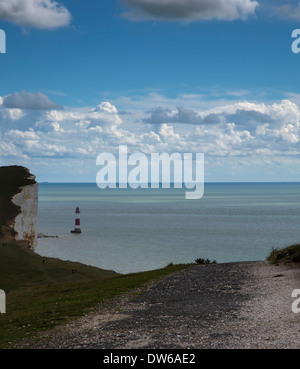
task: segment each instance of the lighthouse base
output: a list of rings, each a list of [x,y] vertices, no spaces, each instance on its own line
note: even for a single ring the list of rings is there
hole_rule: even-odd
[[[75,229],[70,231],[72,232],[70,233],[74,233],[79,234],[81,233],[81,229]]]

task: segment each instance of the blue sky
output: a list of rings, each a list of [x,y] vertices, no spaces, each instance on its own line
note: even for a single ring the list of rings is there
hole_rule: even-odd
[[[300,55],[291,51],[292,31],[300,27],[300,6],[298,1],[240,0],[188,0],[184,2],[177,0],[68,0],[55,2],[51,0],[1,0],[0,5],[0,28],[6,32],[6,54],[0,54],[0,165],[20,164],[29,167],[39,181],[62,182],[94,182],[97,174],[96,158],[102,151],[117,152],[119,144],[127,144],[130,152],[194,152],[205,152],[205,181],[299,181],[300,103]]]

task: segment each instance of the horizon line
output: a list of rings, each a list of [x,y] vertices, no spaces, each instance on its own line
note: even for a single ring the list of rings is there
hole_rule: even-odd
[[[300,183],[300,179],[299,181],[212,181],[204,182],[204,186],[206,184],[255,184],[261,183],[265,184],[284,183]],[[37,180],[37,183],[42,184],[93,184],[97,186],[97,182],[56,182],[44,181],[38,182]],[[158,182],[159,185],[163,185],[163,182]],[[116,182],[116,186],[120,184],[120,182]],[[170,185],[174,185],[174,182],[170,182]],[[149,183],[147,184],[151,186],[151,182],[147,182]],[[127,188],[130,188],[129,184]],[[140,184],[144,184],[146,183],[142,183]],[[184,185],[184,183],[181,184]]]

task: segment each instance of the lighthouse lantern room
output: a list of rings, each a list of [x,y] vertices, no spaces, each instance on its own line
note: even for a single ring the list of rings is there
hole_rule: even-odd
[[[75,212],[76,216],[75,221],[75,226],[74,230],[71,230],[71,233],[81,233],[80,221],[80,217],[79,216],[80,212],[79,207],[77,207]]]

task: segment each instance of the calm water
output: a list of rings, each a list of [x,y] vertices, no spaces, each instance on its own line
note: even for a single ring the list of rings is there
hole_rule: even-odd
[[[176,263],[194,262],[196,258],[208,258],[220,262],[258,260],[264,259],[273,248],[286,246],[300,241],[300,183],[253,183],[243,184],[235,183],[225,184],[206,184],[204,197],[199,200],[184,200],[184,190],[172,189],[123,190],[115,189],[101,190],[94,184],[39,184],[39,232],[58,236],[58,238],[39,239],[36,251],[41,255],[75,261],[123,273],[127,273],[163,267],[171,262]],[[82,234],[78,235],[69,233],[75,223],[75,209],[78,205],[80,209]]]

